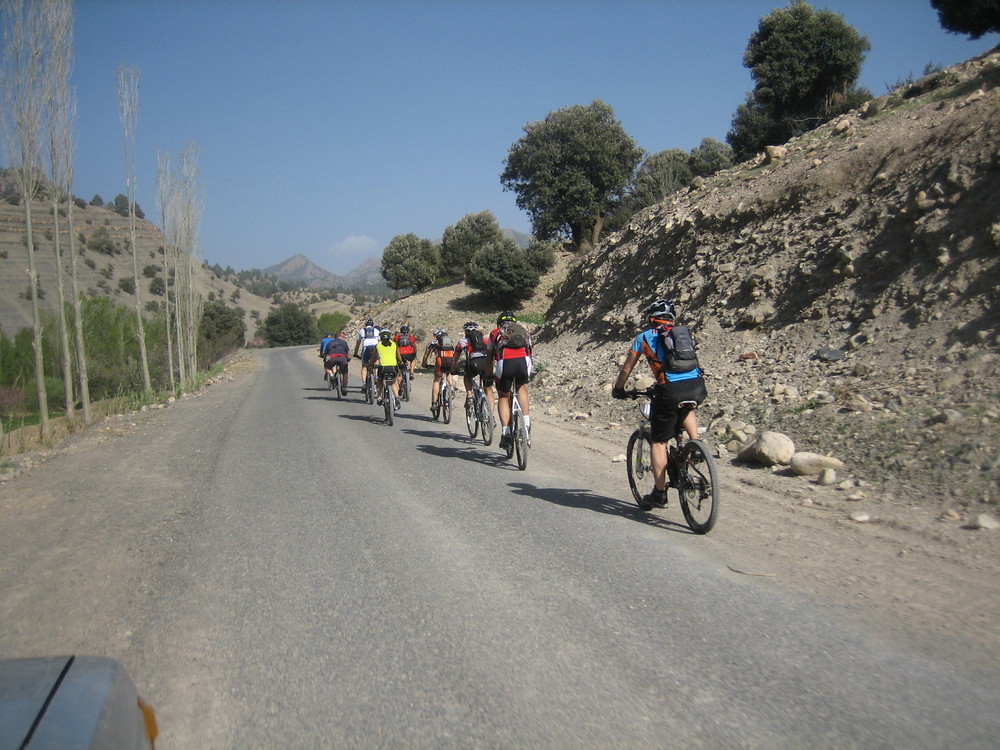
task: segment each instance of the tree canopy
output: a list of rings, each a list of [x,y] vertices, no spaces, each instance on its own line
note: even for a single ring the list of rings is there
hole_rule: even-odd
[[[444,231],[440,247],[441,263],[444,270],[459,276],[464,276],[475,252],[488,243],[502,239],[502,231],[494,215],[488,210],[473,214],[467,214],[454,225],[447,227]]]
[[[467,281],[469,285],[479,290],[483,296],[501,306],[513,307],[532,296],[540,280],[540,267],[544,267],[547,256],[542,248],[537,248],[531,256],[514,242],[506,237],[488,243],[477,251],[471,260],[467,275]]]
[[[258,335],[265,339],[271,347],[299,345],[313,343],[317,337],[316,320],[310,312],[293,303],[285,303],[270,312],[258,330]]]
[[[971,39],[977,39],[990,32],[1000,31],[1000,0],[931,0],[932,7],[938,11],[939,22],[942,28],[954,33],[968,34]]]
[[[381,273],[390,288],[397,290],[402,289],[410,289],[414,291],[421,291],[433,285],[439,272],[440,260],[434,245],[428,240],[419,238],[413,233],[403,235],[396,235],[384,250],[381,265]]]
[[[738,159],[746,158],[770,143],[779,143],[801,133],[872,96],[867,90],[854,88],[866,53],[870,48],[869,40],[847,24],[841,15],[828,10],[815,10],[803,0],[794,0],[785,8],[776,9],[761,19],[757,30],[751,35],[743,59],[744,66],[750,69],[755,86],[752,96],[737,110],[727,139]]]
[[[612,107],[596,99],[589,106],[577,105],[550,112],[544,120],[525,125],[523,136],[510,147],[501,178],[504,189],[516,192],[516,204],[530,215],[534,235],[541,240],[553,240],[567,236],[579,248],[586,249],[598,243],[606,217],[615,209],[624,194],[644,153],[615,118]]]

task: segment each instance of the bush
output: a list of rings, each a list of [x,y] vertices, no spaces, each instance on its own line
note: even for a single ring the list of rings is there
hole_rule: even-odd
[[[270,312],[258,331],[258,335],[267,340],[271,347],[311,344],[317,340],[317,334],[316,321],[312,314],[292,303],[286,303]]]
[[[476,252],[470,261],[467,279],[469,285],[479,290],[484,297],[502,306],[514,306],[518,303],[531,297],[540,280],[540,273],[529,260],[527,253],[519,248],[512,240],[503,239],[489,243]]]
[[[204,307],[202,318],[199,325],[198,359],[200,369],[206,369],[229,353],[242,346],[246,329],[242,314],[237,310],[228,307],[220,302],[207,302]]]
[[[131,277],[123,277],[118,280],[118,288],[127,294],[135,294],[136,288],[134,281]]]

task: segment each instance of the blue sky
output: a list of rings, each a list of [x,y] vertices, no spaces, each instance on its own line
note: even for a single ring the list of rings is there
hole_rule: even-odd
[[[647,151],[696,147],[705,136],[724,141],[733,113],[753,85],[741,56],[761,16],[788,3],[771,0],[627,0],[602,2],[582,0],[351,0],[76,0],[74,83],[78,99],[75,193],[89,200],[95,193],[107,200],[124,191],[124,146],[114,83],[119,65],[137,68],[141,75],[136,143],[137,199],[149,218],[158,223],[156,187],[157,151],[178,156],[191,140],[199,146],[204,208],[199,234],[204,259],[238,269],[269,266],[300,252],[334,273],[346,273],[368,257],[378,257],[393,236],[410,232],[434,240],[466,214],[490,209],[503,227],[529,233],[530,221],[498,183],[504,157],[524,126],[556,109],[600,99],[611,105],[626,131]],[[818,0],[810,4],[838,12],[872,42],[859,83],[879,95],[898,78],[920,75],[927,62],[951,65],[997,45],[1000,33],[973,40],[941,30],[928,0]]]

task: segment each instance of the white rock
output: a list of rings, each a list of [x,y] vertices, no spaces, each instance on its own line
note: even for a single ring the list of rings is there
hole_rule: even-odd
[[[627,458],[625,454],[619,454],[610,460],[614,463],[619,463],[626,462]]]
[[[838,459],[832,457],[810,452],[796,452],[791,458],[789,463],[793,472],[799,475],[808,476],[818,475],[822,473],[824,469],[831,469],[835,471],[843,468],[844,464]]]
[[[988,514],[983,513],[977,515],[971,524],[973,528],[987,530],[994,530],[1000,527],[1000,522]]]
[[[855,522],[862,523],[870,521],[870,517],[868,513],[857,511],[850,513],[849,519]]]
[[[755,437],[753,442],[741,451],[738,457],[741,461],[761,464],[766,466],[787,465],[790,461],[795,452],[794,443],[787,435],[772,431],[764,431]]]

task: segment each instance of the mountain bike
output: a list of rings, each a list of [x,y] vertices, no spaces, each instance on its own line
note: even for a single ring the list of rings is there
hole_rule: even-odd
[[[400,400],[408,402],[410,399],[411,386],[410,381],[411,375],[407,367],[405,365],[401,371],[401,381],[399,389],[400,393]]]
[[[377,402],[383,406],[386,424],[390,426],[394,425],[395,402],[395,398],[391,388],[391,385],[396,376],[392,368],[386,368],[386,372],[392,372],[391,377],[382,377],[378,378],[378,395]]]
[[[495,424],[492,412],[492,406],[481,385],[481,375],[475,378],[473,382],[473,395],[466,403],[466,417],[467,427],[471,438],[475,439],[477,434],[481,434],[483,442],[487,446],[491,445],[493,438]]]
[[[335,392],[339,401],[346,395],[346,388],[343,384],[343,374],[339,365],[334,365],[333,374],[328,377],[328,385],[329,389]]]
[[[698,534],[707,534],[716,522],[720,498],[720,485],[716,463],[706,443],[701,440],[683,440],[680,429],[668,446],[667,455],[668,488],[678,489],[682,512],[691,530]],[[643,498],[654,490],[655,482],[651,460],[652,443],[650,422],[651,404],[647,399],[639,407],[641,417],[638,427],[629,438],[626,459],[629,484],[635,501],[644,509]],[[652,388],[645,391],[631,390],[627,395],[633,399],[643,396],[648,398],[652,397]],[[682,402],[681,407],[697,408],[696,402]]]
[[[368,367],[368,372],[365,385],[365,399],[367,403],[374,404],[376,399],[377,387],[374,364]]]
[[[528,455],[528,450],[530,446],[530,435],[525,425],[523,412],[515,391],[517,389],[512,389],[510,396],[511,401],[510,440],[505,448],[506,454],[508,459],[512,458],[515,454],[519,470],[526,470]]]
[[[442,377],[437,401],[432,405],[431,410],[432,415],[435,420],[440,416],[445,425],[451,422],[453,398],[453,386],[448,385]]]

